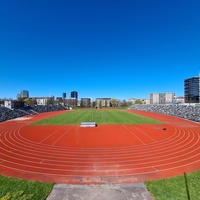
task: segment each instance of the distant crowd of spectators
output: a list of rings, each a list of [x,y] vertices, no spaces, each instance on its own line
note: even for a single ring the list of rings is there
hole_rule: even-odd
[[[169,115],[176,116],[182,118],[183,118],[197,122],[200,122],[200,106],[188,105],[159,105],[141,104],[136,104],[129,107],[129,109],[134,110],[140,110],[150,112],[160,113]]]
[[[0,106],[0,122],[6,121],[12,119],[29,115],[41,113],[46,112],[57,111],[62,110],[66,110],[66,108],[60,105],[36,105],[34,106],[27,106],[19,109],[10,109],[3,106]]]

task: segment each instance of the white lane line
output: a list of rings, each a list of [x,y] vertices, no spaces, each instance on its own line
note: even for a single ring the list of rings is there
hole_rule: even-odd
[[[75,126],[73,125],[68,129],[56,140],[55,141],[55,142],[50,145],[53,146],[64,136],[68,133],[69,133],[69,129],[70,130]]]
[[[149,138],[155,142],[158,141],[156,140],[147,134],[143,131],[137,128],[136,126],[132,125],[132,127],[136,129],[144,135]]]
[[[180,144],[178,144],[179,146],[180,148]],[[49,150],[51,149],[47,149],[47,151]],[[35,148],[34,151],[36,150]],[[58,153],[60,153],[59,151]],[[72,151],[71,153],[73,153]],[[102,153],[101,151],[100,153]],[[29,145],[29,147],[30,147],[30,146]],[[170,146],[170,148],[171,148],[171,147]],[[41,148],[40,149],[41,151]],[[152,154],[152,151],[151,152]],[[55,153],[55,152],[54,151],[54,153]]]
[[[180,143],[179,146],[180,148]],[[158,150],[160,150],[159,148]],[[171,149],[171,146],[170,147]],[[35,149],[34,150],[35,152]]]
[[[79,142],[79,127],[77,125],[76,130],[76,143],[78,146]]]
[[[41,144],[42,143],[53,135],[55,134],[64,127],[66,126],[61,126],[61,127],[57,129],[57,130],[52,133],[47,137],[38,143]]]
[[[43,149],[47,147],[48,149],[49,147],[49,145],[47,145],[43,144],[43,146],[39,146],[38,143],[28,140],[20,135],[19,130],[18,132],[18,136],[20,137],[19,139],[16,135],[16,139],[21,141],[20,142],[20,144],[25,142],[26,140],[26,144],[29,143],[28,146],[30,143],[32,147],[33,145],[33,144],[39,148],[39,149],[43,148]],[[71,147],[65,147],[61,148],[59,147],[58,149],[58,147],[55,149],[67,150],[82,151],[81,149],[85,150],[88,148],[79,148],[79,149]],[[110,150],[112,149],[114,151],[120,149],[120,150],[125,149],[127,152],[127,149],[132,149],[134,148],[129,146],[127,147],[121,147],[115,148],[117,147],[111,148],[108,149]],[[140,148],[144,150],[145,149],[147,149],[146,146],[136,146],[138,147],[134,147],[135,152],[136,151],[140,151]],[[107,148],[99,148],[100,151],[104,151],[105,150],[106,152]],[[166,142],[167,142],[167,140],[166,140],[159,141],[159,146],[161,143],[161,141],[164,145],[163,141]],[[176,136],[176,133],[174,133],[170,138],[177,139],[172,137]],[[148,148],[151,148],[149,147],[153,145],[148,145]],[[95,148],[95,150],[98,150],[98,148]],[[24,139],[22,140],[20,140],[20,138]],[[178,138],[178,135],[177,136]],[[155,147],[155,144],[154,145]]]
[[[137,136],[126,126],[125,125],[121,125],[126,128],[129,132],[130,133],[143,144],[145,145],[145,143]]]
[[[188,130],[188,132],[189,132],[189,131]]]
[[[156,167],[152,166],[152,168],[157,172],[160,170],[156,169]]]
[[[137,166],[137,164],[145,164],[155,162],[162,162],[168,160],[175,159],[187,156],[187,158],[191,158],[189,157],[188,156],[194,152],[198,152],[199,150],[199,146],[197,146],[194,150],[193,147],[193,146],[198,144],[199,142],[199,140],[194,140],[197,142],[193,145],[189,145],[189,148],[184,148],[184,150],[174,152],[173,150],[171,154],[169,154],[169,153],[163,156],[163,153],[161,153],[162,155],[161,156],[155,155],[149,157],[141,156],[128,157],[126,156],[121,156],[117,158],[108,158],[110,157],[104,158],[100,157],[102,158],[91,157],[91,155],[90,154],[88,158],[86,155],[81,158],[77,156],[77,157],[74,158],[74,155],[69,155],[68,157],[62,158],[65,160],[57,160],[58,164],[60,162],[72,162],[72,160],[78,160],[78,163],[81,163],[80,159],[81,160],[85,160],[86,161],[82,163],[91,163],[90,162],[91,159],[91,162],[101,162],[101,163],[106,162],[121,163],[125,163],[130,162],[128,163],[135,162]],[[42,156],[41,158],[35,157],[35,155],[29,153],[31,156],[26,156],[22,154],[17,153],[16,154],[17,149],[15,149],[16,151],[14,152],[7,150],[7,152],[11,153],[12,152],[13,156],[9,156],[15,158],[16,158],[17,155],[19,155],[29,159],[33,156],[32,158],[35,159],[42,159]],[[45,159],[50,158],[59,158],[56,156],[45,156]],[[125,164],[127,165],[123,165],[123,166],[134,165],[132,164]],[[53,160],[48,160],[46,161],[50,162]],[[126,160],[123,159],[128,159],[128,161]],[[6,151],[5,149],[3,150]],[[193,150],[191,151],[192,148]],[[151,161],[148,160],[153,160]],[[177,155],[178,153],[178,157]],[[144,161],[145,159],[145,163]]]
[[[152,161],[149,161],[147,162],[148,159],[152,160],[153,159],[157,161],[154,161],[154,163],[155,165],[155,162],[159,162],[169,160],[176,158],[176,159],[179,158],[187,156],[187,159],[184,159],[180,161],[187,160],[198,155],[199,154],[197,154],[193,156],[188,157],[188,154],[192,154],[191,153],[196,151],[199,152],[199,147],[200,149],[199,145],[197,149],[196,147],[194,150],[188,152],[187,150],[186,153],[184,153],[180,154],[180,150],[179,152],[175,152],[172,154],[176,154],[179,153],[179,155],[177,156],[171,157],[173,156],[169,157],[171,158],[163,159],[165,156],[156,156],[156,157],[154,156],[149,158],[145,158],[134,160],[129,160],[129,162],[135,161],[136,162],[138,163],[136,164],[143,164],[152,163]],[[108,160],[112,160],[112,158],[101,158],[100,161],[95,160],[97,161],[95,162],[99,162],[103,160],[104,160],[105,163],[105,160],[110,159]],[[196,143],[194,145],[190,145],[190,148],[199,142],[199,137],[198,135],[198,140],[195,139]],[[120,163],[127,162],[125,161],[117,161],[119,160],[115,161],[115,162]],[[94,163],[95,161],[93,158],[89,157],[88,159],[92,160]],[[122,157],[118,158],[120,159],[125,159],[126,157],[124,156]],[[78,159],[80,163],[80,157],[76,157],[78,158],[74,158],[74,159]],[[141,161],[145,161],[144,160],[146,161],[142,163],[141,162],[139,163],[137,162]],[[129,164],[129,166],[132,165],[132,166],[135,164]],[[18,155],[18,154],[14,153],[12,154]],[[165,155],[167,156],[171,155],[169,154]],[[85,160],[88,157],[84,157]],[[158,158],[161,158],[161,160],[158,160]],[[123,166],[128,166],[127,164]],[[179,161],[174,161],[177,162],[181,162]],[[19,155],[23,156],[21,154],[19,154]],[[38,159],[40,158],[36,158],[34,159]],[[72,157],[71,160],[73,160],[73,159]],[[15,159],[16,157],[16,156],[14,157]],[[164,164],[162,165],[167,165],[165,164]],[[12,156],[10,156],[11,157],[12,159]],[[79,154],[78,156],[80,156]],[[159,166],[161,166],[160,164]],[[168,163],[169,165],[169,162]]]
[[[55,180],[57,180],[57,177],[73,177],[71,178],[78,177],[76,178],[81,177],[91,178],[96,177],[95,175],[91,175],[85,174],[87,175],[81,174],[82,175],[78,174],[66,174],[50,173],[40,172],[36,171],[36,172],[28,170],[17,169],[12,167],[5,166],[5,168],[15,170],[15,171],[17,170],[21,172],[26,172],[30,174],[39,174],[47,176],[55,176]],[[151,174],[156,171],[155,170],[151,170],[153,171],[140,172],[134,173],[124,174],[123,173],[123,177],[137,175],[144,175]],[[162,170],[159,170],[159,172],[165,172],[171,170],[173,170],[181,167],[175,167],[173,168],[166,169]],[[195,164],[200,161],[196,161],[198,162],[193,162],[186,165],[185,166],[185,167],[190,165],[191,163],[191,165]],[[106,177],[113,177],[113,174],[107,174]],[[119,176],[122,176],[122,175],[119,174]],[[98,176],[99,178],[99,175]]]
[[[75,172],[78,172],[82,174],[85,173],[89,176],[88,173],[89,171],[90,173],[94,172],[94,165],[92,168],[92,165],[88,167],[88,166],[83,167],[86,169],[78,169],[79,166],[71,169],[64,168],[64,169],[57,168],[56,169],[57,165],[54,165],[53,168],[49,168],[46,164],[45,167],[41,167],[18,163],[13,162],[9,161],[5,161],[5,165],[6,164],[6,162],[11,164],[14,165],[12,166],[17,165],[18,168],[12,168],[14,169],[21,170],[19,167],[29,167],[37,170],[43,170],[45,172],[46,170],[57,171],[60,173],[72,173],[69,175],[73,176]],[[149,171],[154,172],[155,172],[158,166],[152,166],[132,168],[124,169],[119,169],[121,168],[115,169],[117,168],[112,169],[108,168],[111,166],[105,166],[106,169],[100,170],[102,169],[98,169],[98,173],[103,175],[103,174],[107,176],[108,175],[107,172],[111,172],[115,173],[117,171],[119,176],[120,175],[125,176],[125,175],[144,174],[149,173]],[[173,167],[173,163],[170,163],[171,167],[170,168],[168,163],[167,168],[159,170],[158,170],[159,172],[166,171],[167,171],[184,167],[195,164],[200,162],[200,159],[199,159],[192,162],[188,162],[182,165],[174,166]],[[11,168],[9,166],[3,165],[1,165],[7,168]],[[141,170],[142,169],[144,170],[142,173]],[[138,169],[140,172],[136,172]],[[26,171],[27,170],[22,170],[24,171]],[[40,173],[42,171],[38,172]],[[52,173],[47,173],[50,174]],[[162,166],[161,164],[160,166]],[[29,171],[28,169],[27,171]],[[32,172],[31,170],[30,172]],[[153,170],[150,170],[151,169]],[[123,174],[120,174],[121,173]]]

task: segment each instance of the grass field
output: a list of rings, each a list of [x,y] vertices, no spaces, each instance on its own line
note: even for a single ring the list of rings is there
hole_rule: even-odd
[[[34,124],[42,125],[43,124],[79,124],[82,122],[95,122],[98,124],[159,124],[163,123],[163,122],[156,120],[131,113],[124,110],[116,110],[104,109],[100,110],[92,109],[83,109],[79,110],[73,110],[70,112],[65,113],[58,116],[53,117],[33,123]]]
[[[186,176],[182,175],[177,177],[153,181],[149,181],[145,182],[148,189],[151,193],[155,200],[199,200],[200,198],[199,182],[200,178],[200,170],[192,173],[188,173]],[[46,183],[34,181],[28,181],[14,178],[10,178],[0,175],[0,200],[14,200],[18,199],[25,200],[45,200],[49,194],[53,187],[53,183]]]
[[[52,189],[54,184],[52,183],[46,183],[34,181],[29,181],[15,178],[11,178],[3,176],[0,175],[0,200],[44,200],[48,196]]]
[[[166,179],[159,180],[153,181],[149,181],[145,182],[146,185],[148,189],[151,193],[155,200],[200,200],[200,192],[199,188],[200,184],[200,170],[197,171],[192,173],[188,173],[188,174]]]

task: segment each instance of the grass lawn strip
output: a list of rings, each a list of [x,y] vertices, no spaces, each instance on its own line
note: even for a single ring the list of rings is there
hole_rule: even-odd
[[[11,178],[3,176],[0,175],[0,200],[14,200],[19,199],[33,200],[43,200],[47,198],[47,197],[50,193],[52,189],[54,184],[52,183],[47,183],[35,181],[29,181],[15,178]]]
[[[200,170],[198,170],[198,171],[184,175],[179,176],[171,178],[144,182],[147,187],[147,188],[151,193],[155,200],[188,200],[188,199],[192,200],[196,200],[200,199],[200,188],[199,190],[200,184]]]
[[[187,184],[188,188],[186,186],[185,176],[183,175],[171,178],[159,180],[151,181],[146,181],[145,184],[147,188],[153,196],[155,200],[188,200],[188,192],[190,200],[198,200],[200,196],[199,184],[200,182],[200,170],[190,173],[186,175]],[[33,181],[28,181],[20,179],[6,177],[0,175],[0,200],[13,200],[17,199],[36,200],[44,200],[50,193],[53,188],[53,183],[48,183]]]

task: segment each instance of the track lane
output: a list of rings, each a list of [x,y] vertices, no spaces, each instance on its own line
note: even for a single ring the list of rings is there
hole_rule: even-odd
[[[16,122],[6,123],[4,127],[0,126],[0,173],[5,174],[11,174],[17,177],[19,176],[26,178],[30,177],[35,180],[50,181],[61,183],[107,183],[108,179],[113,183],[141,181],[166,177],[173,175],[177,175],[181,173],[198,169],[200,162],[200,139],[199,124],[193,123],[177,118],[157,114],[153,117],[161,119],[166,122],[167,132],[161,131],[163,126],[154,125],[140,126],[127,125],[124,130],[130,129],[126,134],[130,134],[130,130],[136,132],[140,142],[138,142],[123,146],[118,144],[104,147],[100,146],[95,147],[85,142],[85,146],[77,143],[73,146],[63,145],[60,141],[65,139],[65,130],[67,133],[68,127],[56,127],[48,134],[48,130],[40,140],[36,140],[32,137],[26,137],[35,133],[29,133],[31,127],[27,125],[32,121],[29,119],[24,122]],[[78,126],[74,128],[79,131],[79,140],[81,140],[81,130]],[[159,137],[155,136],[162,133],[167,134]],[[151,135],[149,130],[153,131]],[[46,116],[44,114],[41,118]],[[76,132],[72,134],[76,135]]]

